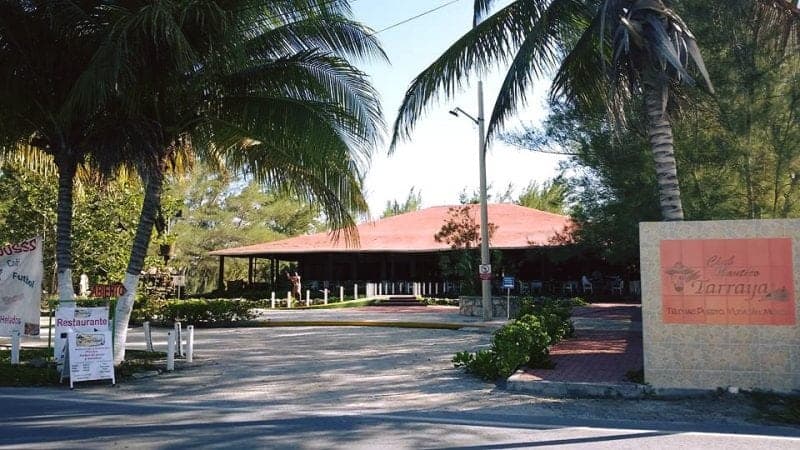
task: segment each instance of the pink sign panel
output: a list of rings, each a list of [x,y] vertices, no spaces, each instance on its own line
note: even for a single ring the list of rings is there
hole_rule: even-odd
[[[662,315],[664,323],[684,324],[745,325],[792,325],[796,323],[793,273],[792,238],[758,238],[745,239],[662,240],[660,247],[662,302]]]

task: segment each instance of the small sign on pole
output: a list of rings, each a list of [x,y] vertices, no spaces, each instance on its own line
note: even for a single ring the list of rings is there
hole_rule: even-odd
[[[480,264],[479,267],[479,275],[481,280],[490,280],[492,277],[492,271],[491,264]]]
[[[514,288],[515,284],[515,280],[513,276],[503,276],[503,288],[507,289],[507,320],[510,319],[510,290]]]

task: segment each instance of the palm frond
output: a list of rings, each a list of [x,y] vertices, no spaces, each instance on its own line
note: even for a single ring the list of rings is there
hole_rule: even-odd
[[[800,8],[790,0],[753,0],[754,21],[756,26],[756,35],[759,41],[766,43],[775,48],[790,52],[797,52],[800,48]]]
[[[390,149],[394,149],[400,140],[408,138],[416,122],[428,106],[443,96],[447,97],[454,94],[472,74],[483,72],[493,65],[505,62],[514,51],[522,42],[527,34],[534,27],[534,18],[541,16],[542,12],[550,2],[538,0],[517,0],[494,14],[463,35],[429,66],[413,80],[405,95],[393,127],[393,134]]]
[[[538,78],[542,78],[547,70],[557,67],[562,55],[561,47],[568,34],[574,30],[586,28],[591,18],[584,2],[577,0],[558,0],[552,2],[539,16],[533,18],[533,25],[526,35],[513,60],[501,86],[487,128],[487,140],[490,140],[503,125],[507,117],[513,114],[520,104],[524,104],[530,83]]]

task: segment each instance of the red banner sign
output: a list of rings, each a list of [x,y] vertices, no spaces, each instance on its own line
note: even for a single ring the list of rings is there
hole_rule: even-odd
[[[793,275],[792,242],[791,238],[760,238],[752,239],[662,240],[660,251],[662,298],[662,316],[665,323],[685,324],[746,325],[792,325],[796,324],[795,309],[795,293]]]

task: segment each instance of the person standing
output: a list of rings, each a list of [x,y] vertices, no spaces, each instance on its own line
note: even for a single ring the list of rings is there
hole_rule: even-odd
[[[289,272],[286,272],[286,275],[291,285],[291,294],[293,301],[301,301],[301,278],[297,271],[290,275]]]

